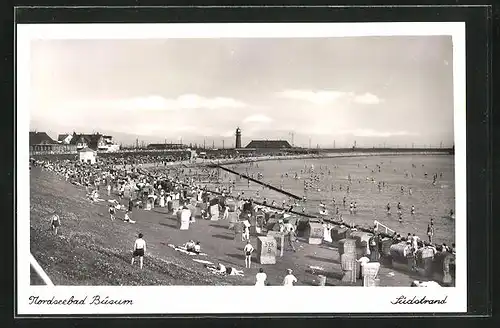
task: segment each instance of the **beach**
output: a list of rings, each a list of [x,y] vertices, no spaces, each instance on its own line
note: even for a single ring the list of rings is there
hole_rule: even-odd
[[[186,232],[178,230],[176,216],[167,213],[165,208],[156,208],[150,211],[134,209],[132,217],[137,223],[132,225],[119,220],[111,222],[108,216],[106,203],[89,204],[85,196],[85,189],[68,183],[52,173],[33,168],[31,174],[31,251],[57,284],[86,285],[252,285],[259,266],[268,272],[270,285],[279,285],[287,268],[293,268],[299,281],[297,285],[313,285],[317,283],[319,273],[328,276],[328,285],[341,285],[340,257],[336,244],[308,245],[305,239],[299,239],[297,253],[287,252],[273,265],[258,265],[246,270],[244,277],[220,277],[211,275],[202,265],[191,258],[172,249],[169,244],[180,245],[191,239],[200,241],[209,261],[215,264],[219,262],[241,269],[244,265],[243,242],[235,236],[227,221],[196,220]],[[356,199],[359,205],[359,212],[351,217],[347,213],[344,220],[359,223],[371,223],[374,217],[393,228],[399,224],[383,218],[384,204],[389,198],[393,202],[399,199],[405,204],[410,200],[414,200],[419,213],[414,219],[403,222],[399,233],[414,232],[425,238],[423,228],[427,222],[429,213],[446,213],[445,208],[452,205],[453,187],[452,156],[395,156],[358,156],[354,162],[352,157],[294,159],[286,160],[262,160],[257,164],[252,162],[225,164],[242,173],[262,172],[264,180],[275,185],[283,182],[283,188],[301,194],[301,180],[281,178],[282,173],[314,166],[316,171],[335,164],[334,172],[321,179],[321,188],[325,188],[333,181],[336,186],[346,181],[346,174],[350,174],[353,181],[349,199]],[[395,166],[402,170],[413,162],[423,164],[429,171],[442,170],[444,174],[440,184],[448,184],[449,188],[433,187],[431,193],[430,182],[423,178],[410,179],[411,183],[393,171]],[[381,286],[408,286],[410,282],[419,277],[401,268],[381,268],[380,281]],[[143,232],[148,243],[148,255],[145,261],[146,269],[142,271],[130,266],[131,244],[138,231]],[[362,180],[368,167],[381,160],[385,175],[380,174],[390,186],[379,195],[373,189],[372,182]],[[259,185],[251,183],[249,188],[245,179],[237,179],[233,193],[244,192],[255,197],[258,189],[261,198],[268,197],[278,202],[284,197],[279,193],[264,189]],[[317,214],[317,203],[322,200],[326,202],[333,194],[340,203],[343,193],[327,191],[312,191],[307,194],[306,211]],[[436,237],[440,242],[453,240],[454,223],[436,219]],[[49,223],[45,221],[51,210],[60,211],[63,224],[60,235],[54,237],[47,229]],[[415,188],[414,197],[400,195],[396,187],[403,181]],[[206,184],[214,188],[221,187],[227,179],[235,179],[230,174],[220,173],[222,183]],[[195,175],[196,167],[186,167],[181,162],[185,174]],[[200,170],[218,170],[201,165]],[[117,199],[117,194],[113,194],[105,199]],[[251,237],[252,244],[256,245],[256,237]],[[169,170],[152,165],[158,170]],[[37,283],[34,276],[31,283]]]

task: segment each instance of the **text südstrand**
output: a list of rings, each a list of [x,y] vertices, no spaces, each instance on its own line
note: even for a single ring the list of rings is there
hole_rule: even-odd
[[[392,303],[390,304],[394,304],[411,305],[416,304],[420,305],[427,304],[433,305],[431,304],[446,304],[447,302],[447,296],[446,296],[442,299],[427,299],[426,296],[421,297],[413,296],[413,298],[408,298],[402,295],[395,300],[390,302]]]
[[[56,299],[55,296],[50,299],[42,299],[38,296],[29,296],[29,305],[88,305],[133,305],[133,301],[128,299],[112,299],[108,296],[95,295],[91,297],[86,296],[83,298],[79,299],[72,296],[66,299]]]

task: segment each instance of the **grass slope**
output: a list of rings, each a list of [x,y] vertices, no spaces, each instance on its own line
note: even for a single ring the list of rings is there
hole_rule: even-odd
[[[245,277],[222,277],[214,275],[192,259],[197,258],[234,267],[240,270],[244,268],[243,241],[234,238],[234,232],[227,229],[228,222],[198,220],[186,231],[179,231],[176,226],[176,219],[159,207],[151,211],[134,210],[132,218],[137,224],[127,224],[120,220],[110,221],[107,212],[107,202],[92,205],[85,197],[85,189],[70,184],[52,173],[33,168],[30,173],[31,182],[30,199],[30,250],[56,285],[253,285],[259,268],[263,267],[268,276],[268,281],[272,286],[281,284],[287,268],[292,268],[299,281],[296,285],[314,285],[318,279],[317,274],[325,274],[328,278],[327,285],[339,285],[341,276],[340,261],[337,249],[328,245],[311,245],[301,242],[297,243],[297,252],[285,252],[283,257],[278,258],[275,265],[255,265],[255,258],[251,269],[245,269]],[[142,232],[148,245],[143,270],[136,265],[130,265],[133,244],[138,232]],[[385,286],[408,286],[413,277],[397,271],[387,276],[392,269],[381,268],[380,273],[381,284]],[[179,253],[166,245],[171,244],[179,245],[190,239],[199,240],[207,256],[191,256]],[[53,209],[60,215],[62,224],[56,237],[52,232],[48,217]],[[32,274],[31,284],[40,284],[39,278]],[[310,266],[320,267],[325,270],[311,270]],[[252,237],[252,244],[256,247],[256,237]],[[119,212],[117,216],[121,219],[125,213]]]

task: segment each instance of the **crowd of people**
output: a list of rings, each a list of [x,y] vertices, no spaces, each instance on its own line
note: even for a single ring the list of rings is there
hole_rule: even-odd
[[[72,184],[85,187],[90,201],[95,202],[103,201],[99,194],[103,192],[109,196],[113,192],[117,193],[120,200],[127,199],[129,204],[125,207],[118,202],[109,204],[110,219],[114,220],[118,210],[125,208],[124,222],[135,223],[131,217],[133,207],[145,210],[152,210],[155,206],[168,207],[177,200],[181,210],[188,210],[189,200],[193,199],[206,204],[201,211],[201,218],[210,219],[209,208],[216,204],[223,220],[228,219],[229,206],[234,203],[236,216],[241,222],[242,240],[247,242],[244,248],[245,268],[250,268],[252,255],[254,248],[250,242],[250,226],[245,218],[258,217],[257,224],[261,227],[267,227],[270,219],[275,216],[275,225],[270,228],[283,234],[287,246],[295,252],[294,242],[296,241],[298,221],[288,220],[290,212],[308,200],[304,197],[300,202],[294,199],[284,200],[279,205],[274,199],[270,202],[265,198],[260,204],[240,191],[234,193],[235,178],[226,185],[219,185],[221,173],[216,170],[206,168],[194,172],[191,168],[180,166],[165,168],[161,166],[172,160],[183,160],[183,158],[166,159],[160,155],[141,155],[125,154],[120,157],[99,157],[95,165],[72,160],[32,161],[33,165],[40,166],[59,175]],[[447,251],[454,254],[454,243],[450,248],[445,244],[439,245],[431,244],[434,233],[434,227],[432,219],[427,230],[428,241],[423,241],[414,234],[403,237],[395,231],[392,237],[393,243],[407,242],[409,254],[413,254],[416,259],[416,254],[423,248],[433,249],[435,253]],[[324,174],[332,174],[325,166],[316,171],[312,167],[292,174],[284,173],[282,177],[292,177],[299,180],[300,175],[309,174],[304,180],[304,190],[318,189],[318,183]],[[370,240],[367,254],[369,261],[378,261],[378,257],[382,252],[382,235],[375,230],[375,235]],[[146,246],[141,234],[134,244],[132,264],[135,258],[139,257],[140,267],[143,268],[143,259]],[[329,232],[333,226],[325,217],[329,216],[325,203],[321,202],[319,207],[325,212],[322,221],[325,230],[324,241],[332,241]],[[241,275],[241,271],[231,267],[227,268],[220,263],[213,270],[232,275]],[[197,253],[201,251],[201,243],[190,240],[183,246],[187,251]],[[339,206],[333,197],[336,222],[348,226],[339,212]],[[349,193],[353,181],[350,174],[345,185],[334,186]],[[356,215],[358,208],[358,201],[351,201],[349,205],[349,214]],[[291,285],[297,281],[290,271],[282,284]],[[61,224],[58,216],[54,216],[51,225],[56,234],[58,228]],[[256,277],[256,285],[263,285],[265,273],[260,271]],[[142,163],[156,163],[154,167],[146,169],[141,168]],[[399,218],[401,223],[402,205],[399,201],[397,205]],[[401,185],[401,192],[413,193],[411,187],[405,188]],[[386,182],[378,182],[379,192],[386,186]],[[214,182],[218,185],[210,191],[208,185]],[[255,174],[255,179],[263,179],[263,174]],[[410,212],[414,216],[415,208],[412,204]],[[343,197],[342,206],[346,207],[346,197]],[[387,204],[387,212],[390,216],[390,204]],[[433,176],[434,182],[437,178],[437,174]],[[374,169],[380,171],[380,165]],[[168,208],[173,211],[177,209]]]

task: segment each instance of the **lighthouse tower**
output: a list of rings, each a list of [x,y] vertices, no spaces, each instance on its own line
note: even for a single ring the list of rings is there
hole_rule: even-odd
[[[238,149],[242,148],[241,147],[241,129],[238,127],[236,130],[235,136],[236,136],[235,148]]]

